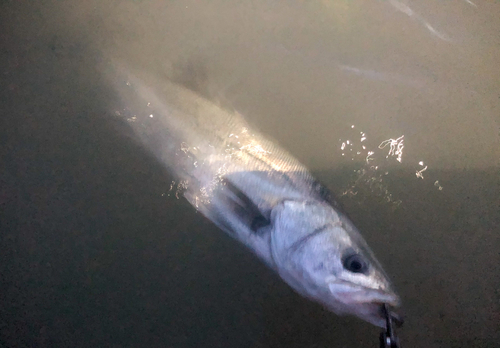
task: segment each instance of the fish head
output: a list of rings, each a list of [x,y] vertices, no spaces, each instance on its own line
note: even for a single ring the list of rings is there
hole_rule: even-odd
[[[383,304],[398,308],[400,299],[393,289],[388,277],[363,238],[349,219],[330,205],[315,201],[310,202],[288,200],[281,203],[274,208],[271,215],[271,253],[278,272],[285,281],[302,295],[321,304],[338,315],[354,315],[377,326],[385,327],[385,315]]]

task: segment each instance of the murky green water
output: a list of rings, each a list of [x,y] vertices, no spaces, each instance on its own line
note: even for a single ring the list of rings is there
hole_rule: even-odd
[[[497,347],[499,342],[500,302],[498,267],[500,260],[500,148],[499,129],[500,3],[425,0],[416,2],[366,0],[259,2],[143,1],[47,2],[37,5],[6,1],[1,4],[1,56],[0,244],[0,347],[377,347],[379,329],[353,318],[339,318],[297,295],[241,246],[223,234],[183,200],[167,195],[172,179],[144,150],[135,145],[112,115],[124,107],[102,76],[107,56],[113,54],[155,73],[167,75],[199,90],[226,107],[236,108],[313,170],[314,174],[337,194],[391,276],[403,300],[407,323],[398,332],[404,347]],[[379,146],[392,138],[394,148]],[[192,75],[176,75],[178,71],[192,71]]]

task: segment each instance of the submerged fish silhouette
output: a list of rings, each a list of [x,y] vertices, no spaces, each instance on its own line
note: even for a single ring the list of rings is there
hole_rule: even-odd
[[[335,313],[354,315],[378,326],[385,327],[383,304],[398,306],[400,301],[382,267],[352,222],[329,195],[327,190],[314,179],[308,170],[288,153],[250,127],[240,114],[225,110],[190,90],[155,76],[133,73],[126,67],[115,64],[117,74],[112,77],[117,92],[128,109],[135,114],[129,123],[143,145],[157,157],[184,187],[184,196],[192,205],[220,228],[249,248],[295,290],[303,296],[319,303]]]

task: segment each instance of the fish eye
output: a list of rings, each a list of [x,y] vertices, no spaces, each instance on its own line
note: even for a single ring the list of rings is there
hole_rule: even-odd
[[[353,252],[349,252],[348,254],[344,256],[343,261],[343,267],[347,270],[353,273],[366,273],[368,269],[368,264],[360,254],[357,254]]]

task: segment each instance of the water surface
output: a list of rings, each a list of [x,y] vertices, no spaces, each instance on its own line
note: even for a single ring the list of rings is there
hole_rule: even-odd
[[[168,194],[172,179],[155,159],[134,143],[114,116],[126,107],[103,77],[109,54],[192,87],[226,107],[237,109],[259,128],[294,154],[337,194],[388,271],[402,297],[408,323],[398,332],[405,347],[495,347],[499,342],[500,302],[498,270],[500,241],[499,129],[500,3],[493,1],[423,0],[419,1],[373,0],[242,2],[214,1],[108,1],[48,1],[38,5],[9,1],[1,3],[1,99],[0,198],[1,261],[0,346],[18,347],[377,347],[378,329],[355,318],[339,318],[297,295],[241,246],[223,234],[183,200]]]

